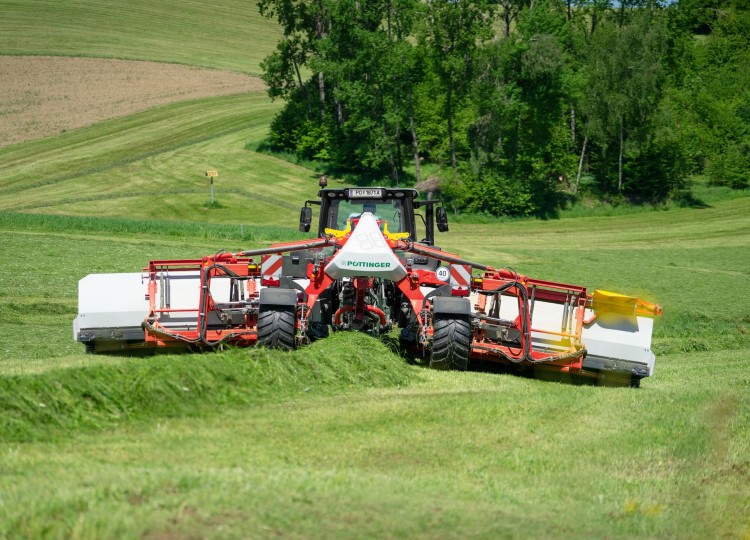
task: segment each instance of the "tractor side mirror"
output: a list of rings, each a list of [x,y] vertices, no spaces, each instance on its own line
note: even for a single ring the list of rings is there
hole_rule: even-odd
[[[447,232],[449,229],[447,212],[443,206],[436,207],[436,219],[437,229],[441,232]]]
[[[299,228],[300,232],[309,232],[311,226],[312,220],[312,207],[306,206],[301,209]]]

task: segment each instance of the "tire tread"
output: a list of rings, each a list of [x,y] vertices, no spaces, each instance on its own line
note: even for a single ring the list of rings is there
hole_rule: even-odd
[[[257,330],[258,338],[258,345],[283,350],[291,350],[295,348],[295,313],[287,309],[282,310],[271,308],[269,309],[261,309],[258,318],[258,326]]]
[[[430,363],[430,367],[438,369],[452,369],[464,371],[468,368],[471,345],[471,326],[469,320],[462,318],[441,318],[434,319],[433,326],[433,339]]]

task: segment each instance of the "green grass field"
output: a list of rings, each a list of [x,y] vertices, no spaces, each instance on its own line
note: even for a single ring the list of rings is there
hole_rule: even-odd
[[[224,0],[209,3],[191,0],[162,0],[158,2],[139,0],[115,3],[98,0],[63,1],[43,0],[12,1],[0,0],[0,12],[3,16],[0,25],[0,54],[25,55],[82,56],[158,61],[231,70],[256,75],[260,74],[260,61],[272,51],[281,33],[275,24],[259,16],[255,3],[238,0]]]
[[[234,350],[201,355],[91,356],[72,340],[78,280],[90,272],[138,271],[152,258],[194,257],[224,249],[237,250],[295,238],[299,205],[316,194],[318,172],[254,151],[279,105],[259,94],[178,103],[60,135],[0,149],[0,242],[6,255],[0,279],[0,538],[634,538],[750,538],[750,197],[715,197],[707,208],[485,224],[453,223],[439,245],[474,260],[548,279],[636,294],[665,306],[655,330],[656,373],[637,389],[581,386],[486,372],[436,372],[408,362],[394,351],[393,339],[341,333],[288,354],[259,350]],[[172,61],[256,73],[263,51],[271,50],[277,31],[258,16],[252,3],[109,3],[93,1],[0,3],[2,53],[81,55]],[[217,208],[208,208],[207,168],[218,168]]]

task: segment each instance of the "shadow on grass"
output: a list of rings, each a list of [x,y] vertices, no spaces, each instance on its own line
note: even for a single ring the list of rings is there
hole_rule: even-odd
[[[511,364],[482,360],[471,360],[468,368],[470,372],[504,375],[512,375],[517,377],[576,386],[638,387],[640,380],[632,377],[627,373],[608,372],[593,370],[588,370],[583,374],[563,372],[551,366],[541,364],[531,365],[527,363]],[[395,355],[400,356],[406,364],[426,369],[430,368],[429,356],[418,351],[414,348],[406,347],[400,340],[397,332],[378,335],[377,340],[384,345]],[[177,355],[217,352],[221,350],[234,348],[229,346],[219,348],[201,347],[170,348],[166,350],[150,348],[141,348],[101,351],[95,353],[113,357],[147,357],[162,353]]]
[[[687,189],[680,192],[674,198],[675,203],[680,207],[684,208],[703,209],[711,208],[711,205],[707,203],[695,195],[691,190]]]
[[[543,364],[531,365],[527,363],[511,364],[481,360],[470,360],[468,371],[480,373],[507,375],[553,383],[560,383],[575,386],[637,387],[639,386],[639,379],[633,379],[629,373],[619,373],[588,370],[585,374],[567,373]],[[429,357],[418,352],[414,348],[404,347],[400,342],[398,335],[390,333],[379,336],[379,340],[387,346],[393,353],[401,356],[407,364],[429,369]]]
[[[625,373],[595,370],[587,370],[583,373],[574,373],[564,372],[550,365],[541,364],[531,365],[527,363],[519,364],[505,364],[497,362],[471,360],[469,370],[473,372],[501,374],[506,374],[553,383],[559,383],[576,386],[634,387],[639,387],[640,379],[634,377],[629,373]]]

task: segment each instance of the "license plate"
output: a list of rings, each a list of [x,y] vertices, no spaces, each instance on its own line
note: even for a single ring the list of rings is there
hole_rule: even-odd
[[[353,188],[349,190],[349,198],[382,198],[382,189],[378,188]]]

